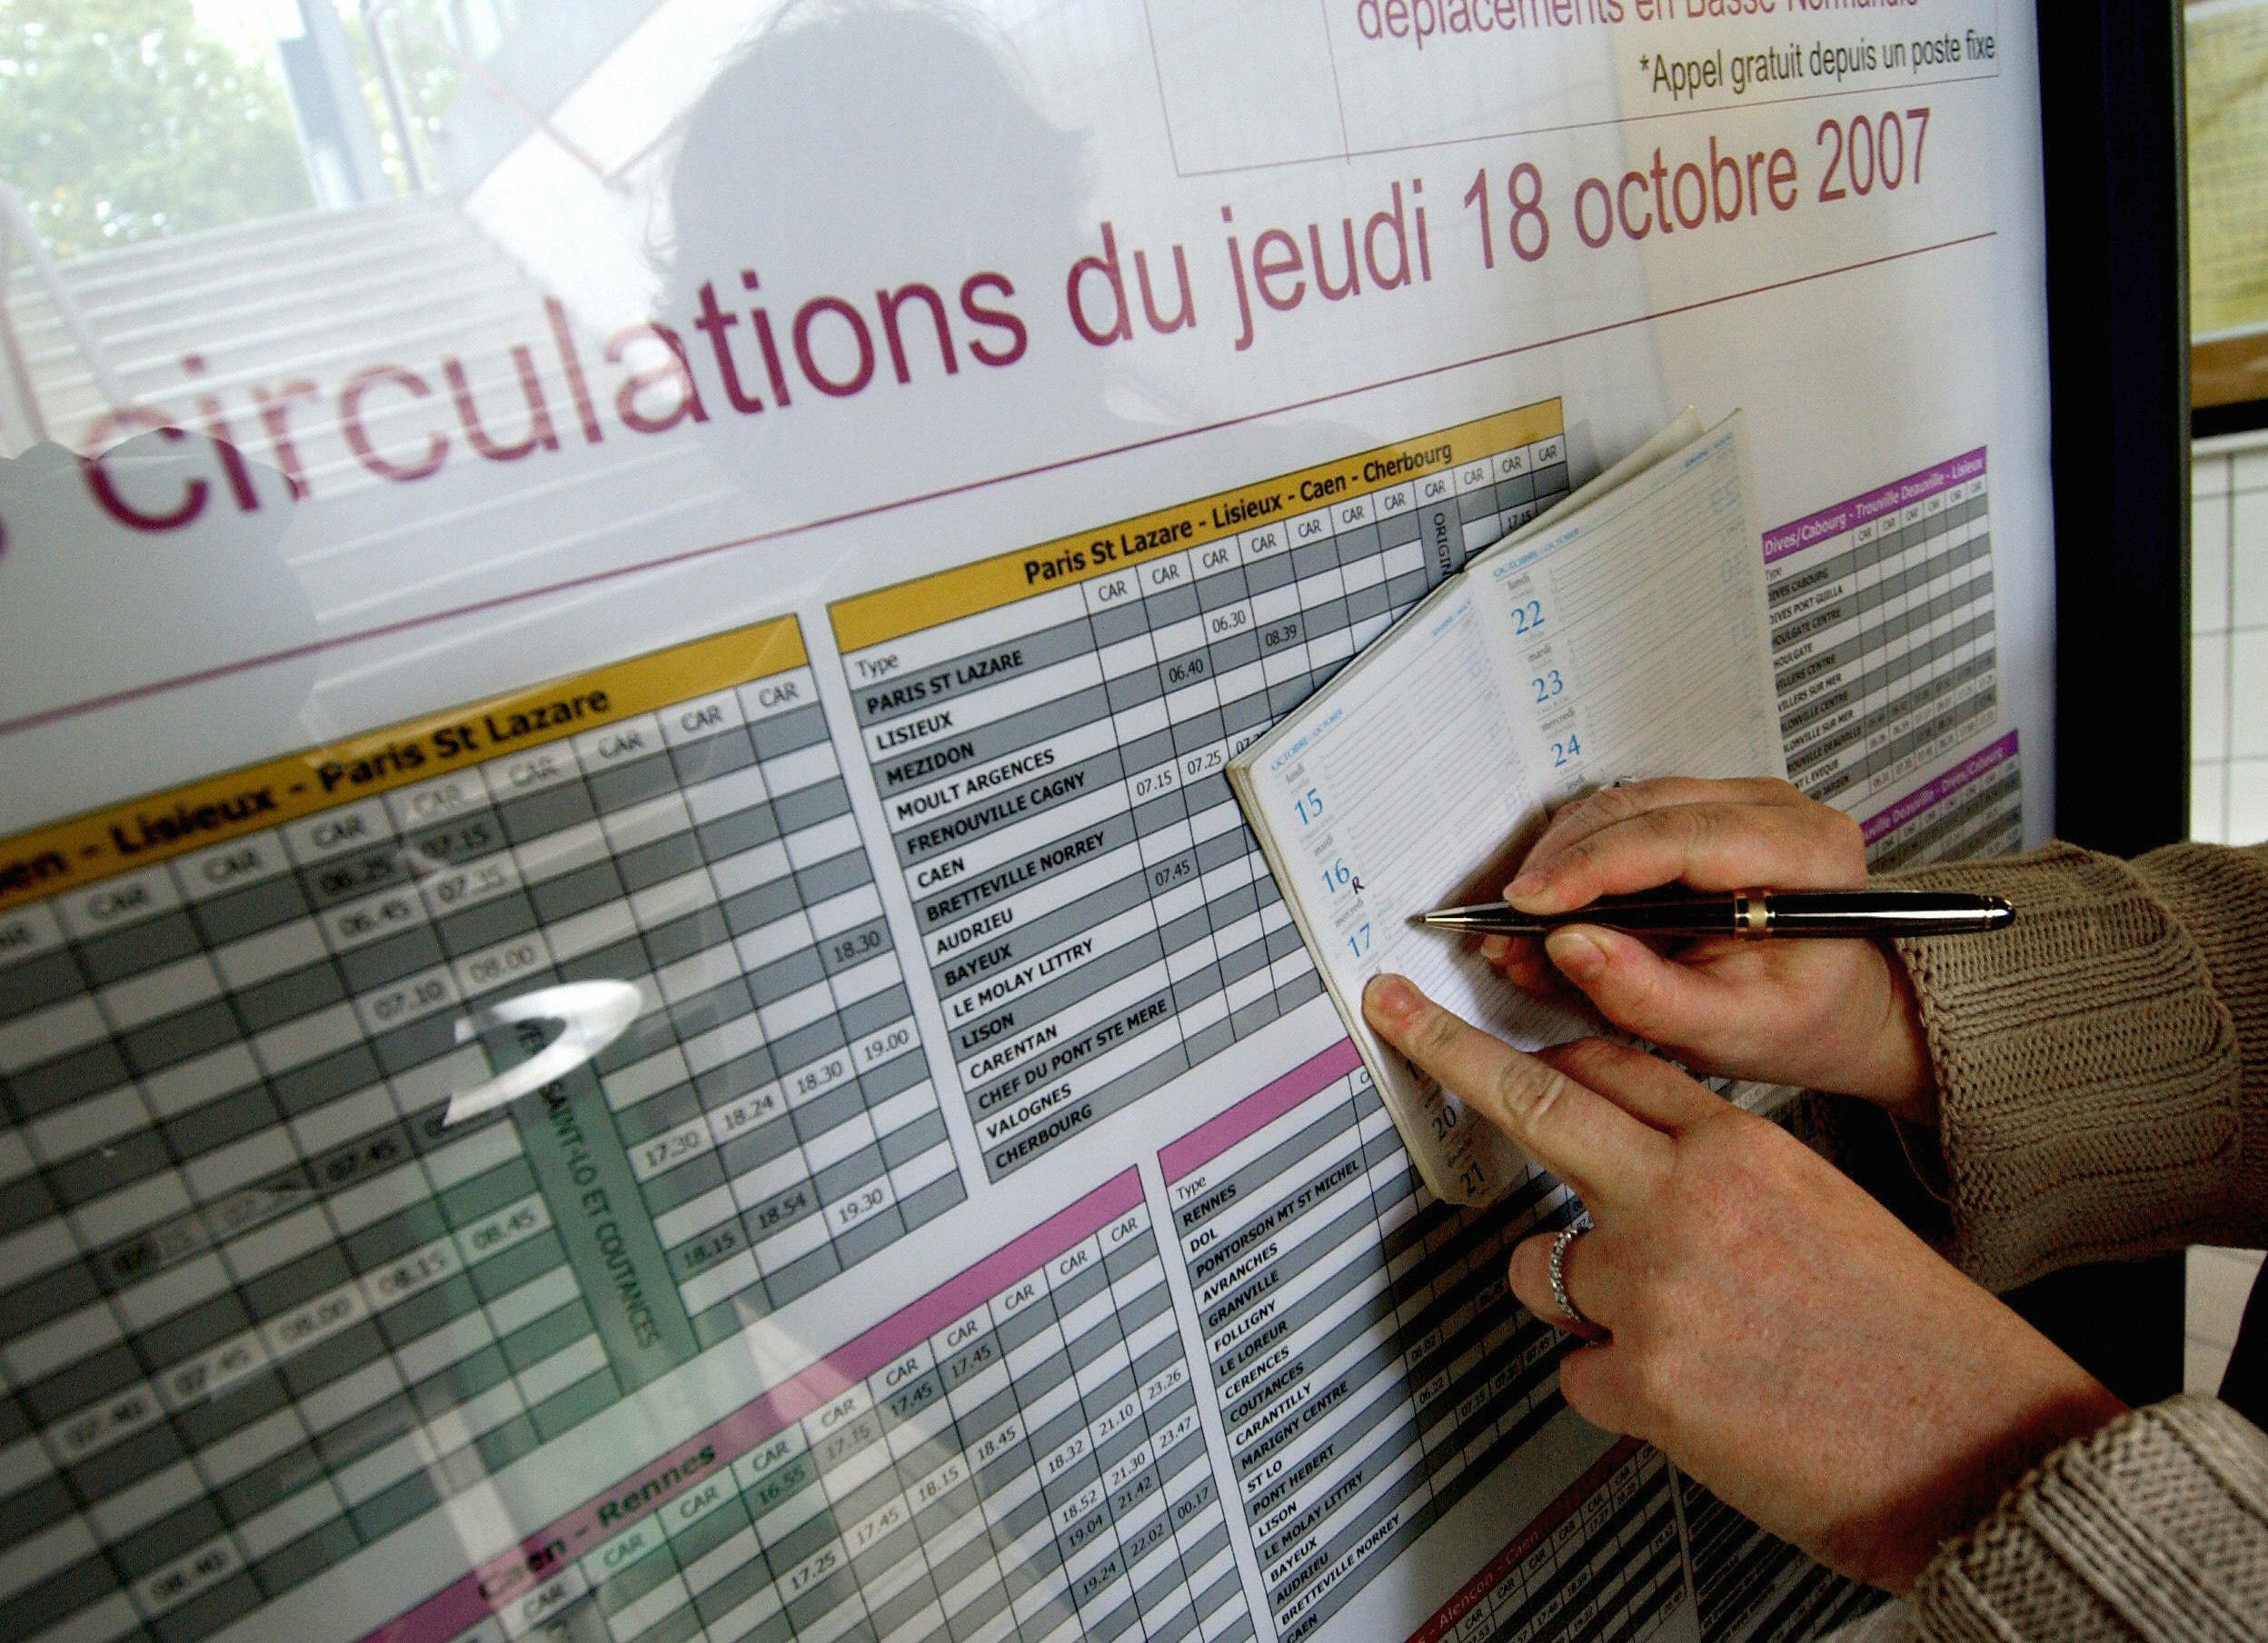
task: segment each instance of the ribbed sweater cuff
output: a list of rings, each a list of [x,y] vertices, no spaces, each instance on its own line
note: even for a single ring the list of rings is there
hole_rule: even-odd
[[[1981,1525],[1938,1554],[1907,1599],[1917,1630],[1940,1643],[2014,1643],[2018,1640],[2152,1638],[2181,1642],[2268,1638],[2268,1437],[2215,1399],[2187,1396],[2131,1412],[2088,1438],[2068,1444],[2017,1485]]]
[[[2061,1266],[2181,1247],[2226,1230],[2240,1160],[2240,1062],[2235,1031],[2196,942],[2143,877],[2124,862],[2059,845],[2011,861],[1946,865],[1895,876],[1898,883],[2007,895],[2018,910],[2014,928],[2000,935],[1897,942],[1915,987],[1939,1088],[1941,1144],[1951,1201],[1951,1258],[1986,1286],[2002,1290]]]

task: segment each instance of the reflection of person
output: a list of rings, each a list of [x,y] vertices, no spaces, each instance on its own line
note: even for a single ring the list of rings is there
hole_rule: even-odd
[[[2157,1253],[2197,1241],[2268,1242],[2268,851],[2184,845],[2127,864],[2059,845],[2013,861],[1922,869],[1899,881],[2005,894],[2019,911],[2005,935],[1905,942],[1704,942],[1665,956],[1631,937],[1594,929],[1558,931],[1547,947],[1492,940],[1487,956],[1531,991],[1574,982],[1608,1019],[1698,1069],[1861,1098],[1819,1104],[1850,1162],[1914,1178],[1884,1113],[1901,1122],[1944,1211],[1939,1252],[1788,1131],[1732,1108],[1664,1060],[1596,1041],[1527,1058],[1455,1020],[1394,977],[1374,982],[1364,1001],[1371,1025],[1577,1188],[1596,1225],[1561,1247],[1556,1304],[1550,1239],[1528,1240],[1512,1256],[1511,1285],[1526,1305],[1591,1341],[1562,1363],[1567,1400],[1594,1422],[1649,1439],[1739,1509],[1843,1571],[1909,1595],[1875,1622],[1883,1635],[1962,1638],[2268,1637],[2268,1439],[2229,1402],[2188,1396],[2133,1411],[1988,1292],[2074,1261]],[[1677,881],[1700,889],[1859,887],[1867,877],[1856,828],[1780,782],[1659,782],[1597,792],[1554,819],[1507,894],[1538,913]],[[2242,1403],[2251,1372],[2243,1343],[2225,1393]]]

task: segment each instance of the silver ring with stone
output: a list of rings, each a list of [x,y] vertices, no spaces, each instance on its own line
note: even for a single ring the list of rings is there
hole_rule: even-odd
[[[1547,1267],[1548,1280],[1554,1303],[1569,1323],[1578,1327],[1594,1327],[1593,1322],[1577,1308],[1569,1296],[1566,1284],[1565,1265],[1567,1255],[1573,1243],[1589,1229],[1588,1223],[1578,1223],[1561,1230],[1554,1238],[1549,1250]]]

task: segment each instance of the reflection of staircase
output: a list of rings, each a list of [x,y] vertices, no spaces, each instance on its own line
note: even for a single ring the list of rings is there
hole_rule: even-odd
[[[127,399],[186,422],[196,413],[182,356],[196,353],[205,363],[194,393],[218,393],[233,418],[256,426],[253,385],[277,392],[294,378],[313,383],[327,396],[351,373],[376,363],[402,363],[429,376],[442,355],[461,357],[476,391],[493,389],[501,413],[511,411],[508,347],[544,334],[542,290],[445,197],[426,196],[340,211],[313,212],[158,240],[61,263],[57,272],[105,364]],[[106,407],[95,375],[33,270],[25,267],[9,275],[7,307],[52,438],[77,449]],[[350,458],[333,440],[318,439],[303,453],[317,489]],[[383,446],[388,421],[416,408],[373,402],[369,431]]]

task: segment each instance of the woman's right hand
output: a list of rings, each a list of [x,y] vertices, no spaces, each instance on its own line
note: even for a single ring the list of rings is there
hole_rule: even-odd
[[[1915,1122],[1935,1123],[1935,1081],[1915,1001],[1903,967],[1883,944],[1864,941],[1704,939],[1665,953],[1627,934],[1581,925],[1557,931],[1545,941],[1489,938],[1486,955],[1522,988],[1545,994],[1572,982],[1610,1022],[1655,1043],[1695,1070],[1865,1097]],[[1863,838],[1855,822],[1783,782],[1666,779],[1600,790],[1560,811],[1524,860],[1504,897],[1524,913],[1571,912],[1597,899],[1681,884],[1697,891],[1860,890],[1867,883]]]

